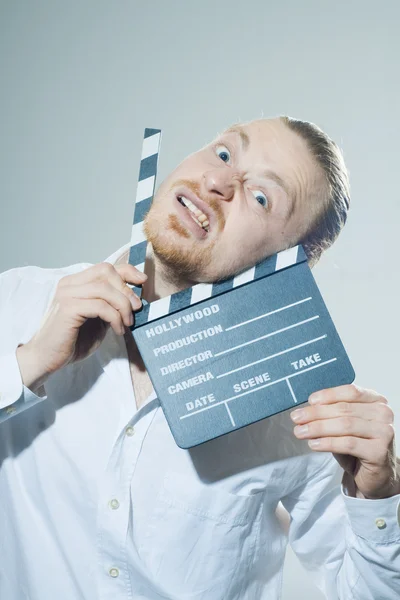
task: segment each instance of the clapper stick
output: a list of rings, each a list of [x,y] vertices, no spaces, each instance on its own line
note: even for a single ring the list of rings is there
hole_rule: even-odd
[[[161,137],[161,130],[146,128],[144,134],[136,198],[134,212],[129,259],[129,263],[144,273],[144,267],[146,255],[147,243],[143,230],[143,224],[144,218],[149,209],[153,199],[157,172],[158,160]],[[141,298],[142,287],[131,286],[134,292]]]
[[[354,371],[309,267],[303,247],[299,245],[274,255],[234,277],[218,283],[199,284],[150,303],[143,303],[142,309],[135,313],[135,323],[131,331],[156,391],[174,439],[180,448],[190,448],[306,402],[311,393],[324,388],[351,383],[354,379]],[[147,244],[143,231],[143,220],[153,198],[161,131],[146,128],[143,146],[129,262],[143,272]]]

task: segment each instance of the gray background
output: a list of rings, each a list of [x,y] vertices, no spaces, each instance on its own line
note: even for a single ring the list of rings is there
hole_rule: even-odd
[[[143,130],[145,126],[163,128],[160,180],[187,154],[195,150],[232,122],[285,113],[316,122],[343,147],[352,182],[352,208],[349,222],[337,245],[329,251],[315,270],[316,278],[355,368],[359,385],[375,388],[387,396],[397,413],[396,428],[400,432],[400,407],[397,370],[399,327],[398,227],[400,216],[398,180],[399,100],[399,2],[298,0],[269,2],[265,0],[227,1],[113,1],[0,0],[0,271],[20,265],[60,266],[83,261],[99,262],[129,240]],[[322,598],[289,551],[284,583],[284,600],[300,596],[313,600]]]

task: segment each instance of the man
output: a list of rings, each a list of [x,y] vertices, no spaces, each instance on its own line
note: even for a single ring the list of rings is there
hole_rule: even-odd
[[[141,284],[148,302],[196,283],[225,278],[284,248],[303,242],[311,265],[336,238],[346,219],[349,197],[346,171],[338,148],[314,125],[286,118],[250,122],[230,128],[209,145],[184,160],[160,186],[144,226],[150,243],[145,276],[127,263],[128,245],[98,266],[83,264],[55,270],[32,267],[10,270],[0,278],[1,309],[0,376],[1,380],[0,475],[0,597],[9,600],[98,599],[251,600],[280,598],[282,567],[287,539],[276,515],[280,501],[290,515],[289,542],[328,599],[393,600],[400,594],[400,525],[397,515],[400,488],[394,453],[393,414],[383,396],[350,384],[311,395],[309,404],[257,423],[187,451],[176,446],[128,328],[141,302],[126,284]]]

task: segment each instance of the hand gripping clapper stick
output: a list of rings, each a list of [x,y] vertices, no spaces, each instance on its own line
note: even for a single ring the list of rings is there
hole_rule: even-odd
[[[200,284],[145,305],[136,315],[132,332],[153,384],[176,442],[181,448],[189,448],[305,402],[313,391],[350,383],[355,379],[353,369],[308,265],[305,253],[300,245],[272,256],[250,269],[226,281],[210,284]],[[130,256],[130,262],[142,270],[146,249],[146,242],[142,232],[143,217],[150,205],[154,188],[161,131],[146,129],[141,163]]]

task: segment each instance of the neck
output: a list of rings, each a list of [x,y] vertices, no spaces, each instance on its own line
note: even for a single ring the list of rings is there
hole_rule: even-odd
[[[150,242],[147,247],[147,251],[144,271],[148,277],[148,279],[143,286],[143,290],[142,297],[149,302],[171,295],[181,290],[185,289],[194,284],[194,282],[179,278],[157,259],[152,250]],[[116,260],[115,265],[124,264],[128,261],[129,255],[129,248]]]
[[[172,272],[154,255],[150,243],[148,247],[144,271],[148,277],[143,287],[143,298],[149,302],[168,296],[187,288],[194,283],[178,277]]]

